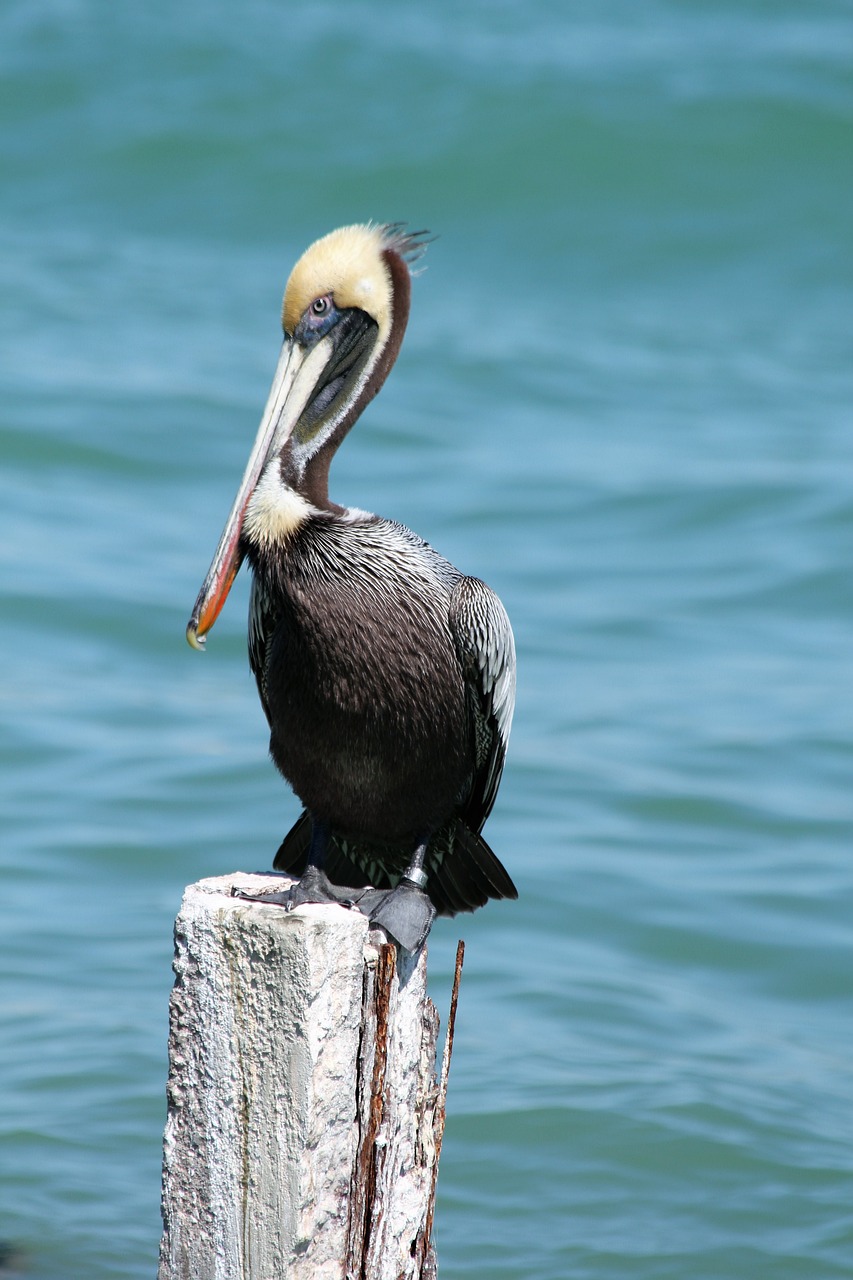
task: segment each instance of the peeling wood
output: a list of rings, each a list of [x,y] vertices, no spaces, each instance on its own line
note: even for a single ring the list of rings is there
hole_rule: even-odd
[[[461,967],[460,943],[440,1080],[435,1079],[438,1014],[426,994],[426,955],[399,952],[380,930],[370,931],[364,916],[333,906],[301,908],[293,912],[232,897],[232,889],[281,889],[282,877],[234,874],[189,887],[176,926],[176,981],[171,1003],[169,1111],[164,1142],[163,1235],[159,1280],[434,1280],[437,1265],[431,1240],[438,1161],[444,1132],[447,1086]]]

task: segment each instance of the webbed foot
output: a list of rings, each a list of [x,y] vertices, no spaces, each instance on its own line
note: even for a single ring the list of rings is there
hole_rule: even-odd
[[[350,907],[357,905],[365,889],[334,885],[323,871],[309,864],[300,879],[286,890],[260,893],[240,892],[235,896],[250,901],[283,906],[288,912],[301,905],[312,904],[334,904]]]
[[[382,894],[381,900],[369,910],[370,923],[383,927],[405,950],[412,952],[418,950],[426,939],[436,914],[436,910],[427,894],[413,882],[404,876],[394,890]],[[361,906],[364,910],[368,904],[362,902]]]

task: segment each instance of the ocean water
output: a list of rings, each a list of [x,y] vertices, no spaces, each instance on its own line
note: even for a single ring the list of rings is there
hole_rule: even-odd
[[[245,657],[247,583],[240,579],[202,658],[184,644],[186,620],[240,478],[278,353],[280,296],[291,264],[311,240],[345,221],[402,219],[434,231],[399,364],[334,463],[333,496],[402,520],[503,596],[518,638],[519,692],[509,763],[487,835],[519,884],[520,900],[435,926],[430,946],[436,1000],[445,1009],[457,937],[467,944],[435,1227],[442,1275],[492,1280],[820,1280],[853,1275],[853,592],[853,367],[851,363],[853,12],[846,0],[717,3],[627,0],[313,4],[6,0],[0,11],[0,589],[2,797],[0,951],[0,1273],[42,1280],[140,1280],[155,1273],[172,922],[186,882],[267,864],[298,806],[267,760],[265,726]]]

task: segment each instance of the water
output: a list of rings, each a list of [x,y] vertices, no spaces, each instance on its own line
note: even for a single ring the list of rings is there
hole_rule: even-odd
[[[853,939],[850,535],[853,506],[850,135],[852,18],[849,4],[501,3],[250,5],[7,1],[0,16],[2,215],[0,222],[0,509],[3,793],[0,1078],[0,1235],[17,1253],[8,1268],[44,1280],[150,1277],[155,1267],[172,919],[187,881],[267,863],[297,807],[266,759],[265,728],[244,654],[246,583],[240,581],[202,659],[184,645],[183,627],[237,485],[275,363],[279,299],[290,264],[314,237],[347,220],[406,218],[435,232],[399,366],[335,461],[334,496],[403,520],[500,592],[514,621],[521,667],[510,766],[487,834],[519,884],[521,900],[435,927],[430,962],[437,998],[445,1005],[457,936],[468,942],[436,1233],[443,1275],[511,1280],[822,1279],[853,1274]]]

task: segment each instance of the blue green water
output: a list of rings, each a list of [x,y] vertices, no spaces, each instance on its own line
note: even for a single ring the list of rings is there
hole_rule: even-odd
[[[435,1229],[442,1275],[489,1280],[816,1280],[853,1275],[853,592],[853,343],[853,11],[845,0],[714,3],[649,0],[310,4],[6,0],[0,11],[0,586],[2,809],[0,935],[0,1235],[33,1280],[150,1278],[156,1262],[172,922],[184,884],[203,876],[266,865],[298,807],[267,761],[265,726],[245,657],[246,582],[239,581],[203,658],[185,646],[184,626],[240,477],[278,352],[277,308],[289,267],[311,239],[346,221],[406,219],[439,234],[415,288],[411,325],[398,367],[337,458],[331,491],[338,499],[403,520],[502,595],[515,625],[521,676],[509,768],[487,834],[519,885],[520,899],[434,928],[430,971],[444,1007],[457,936],[468,942]]]

